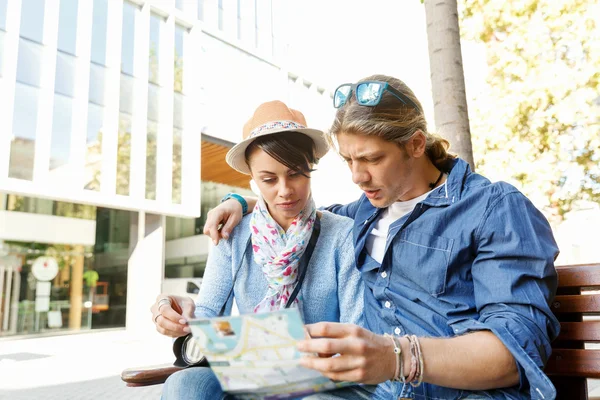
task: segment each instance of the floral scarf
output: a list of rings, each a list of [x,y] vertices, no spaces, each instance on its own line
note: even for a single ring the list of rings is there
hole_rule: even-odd
[[[255,262],[262,266],[262,270],[268,283],[267,295],[255,306],[254,313],[268,312],[285,308],[289,298],[295,286],[298,276],[299,262],[310,240],[316,216],[316,209],[314,201],[311,196],[304,209],[294,218],[287,232],[270,216],[263,198],[259,197],[250,221],[253,256]],[[298,298],[293,301],[292,307],[298,307],[299,302]]]

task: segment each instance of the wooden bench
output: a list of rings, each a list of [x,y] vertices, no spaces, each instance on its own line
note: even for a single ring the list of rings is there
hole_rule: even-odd
[[[579,400],[588,399],[587,378],[600,378],[600,349],[584,349],[584,342],[600,343],[600,318],[597,321],[582,317],[600,317],[600,311],[600,294],[582,293],[600,289],[600,264],[561,266],[556,267],[559,277],[559,285],[556,298],[551,306],[552,310],[561,322],[561,331],[559,336],[553,344],[553,351],[545,370],[557,388],[558,394],[557,399]],[[122,374],[122,379],[127,382],[128,386],[142,386],[162,383],[173,373],[181,369],[172,365],[164,365],[156,367],[126,369]]]
[[[582,400],[588,398],[587,378],[600,378],[600,346],[596,349],[584,349],[584,343],[600,343],[600,297],[600,292],[592,292],[600,290],[600,264],[557,266],[559,285],[556,298],[550,307],[561,323],[561,330],[559,336],[552,345],[553,352],[547,364],[545,371],[556,386],[558,393],[557,399]]]

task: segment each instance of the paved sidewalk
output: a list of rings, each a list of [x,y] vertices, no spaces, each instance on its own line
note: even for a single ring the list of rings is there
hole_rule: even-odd
[[[39,338],[13,339],[0,337],[0,400],[118,400],[159,399],[163,385],[135,388],[128,388],[120,379],[120,372],[126,368],[172,363],[171,339],[152,333],[142,337],[133,335],[123,330],[108,331]],[[600,380],[589,380],[590,396],[600,396]]]
[[[120,379],[120,372],[126,368],[172,363],[171,340],[154,333],[144,337],[135,336],[122,330],[110,331],[30,339],[0,339],[0,399],[14,400],[29,399],[65,400],[118,399],[159,399],[162,385],[138,388],[128,388]]]

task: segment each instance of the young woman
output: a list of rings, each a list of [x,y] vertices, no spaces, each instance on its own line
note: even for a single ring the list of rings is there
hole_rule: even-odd
[[[261,104],[243,128],[243,140],[228,152],[226,159],[231,167],[252,177],[261,195],[252,213],[248,214],[236,228],[230,238],[211,249],[200,292],[195,304],[191,299],[161,295],[151,309],[158,332],[173,337],[181,337],[189,332],[184,319],[191,317],[215,317],[224,309],[224,315],[230,314],[233,296],[241,314],[276,311],[288,305],[299,308],[306,324],[321,321],[346,322],[362,325],[363,285],[355,265],[352,238],[352,220],[317,210],[311,194],[310,176],[313,167],[328,150],[328,145],[321,131],[307,128],[303,115],[278,101]],[[177,372],[168,379],[163,390],[163,399],[217,399],[223,396],[219,383],[210,368],[194,367]],[[307,249],[312,247],[312,252],[303,279],[299,271],[302,257]],[[300,280],[301,288],[296,297],[292,298]],[[182,314],[176,312],[174,302],[181,308]],[[243,209],[243,199],[237,197]],[[313,237],[314,247],[309,245]]]

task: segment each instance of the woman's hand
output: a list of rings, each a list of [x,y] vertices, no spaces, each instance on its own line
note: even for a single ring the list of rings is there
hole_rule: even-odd
[[[352,324],[347,324],[323,322],[306,326],[312,339],[305,340],[298,343],[298,349],[303,352],[310,353],[318,353],[322,357],[306,356],[301,359],[300,363],[303,367],[314,369],[331,379],[339,381],[347,381],[370,384],[377,384],[392,379],[394,375],[396,366],[396,357],[393,344],[389,339]],[[339,354],[339,356],[324,358],[324,354]]]
[[[154,323],[158,332],[164,335],[175,338],[187,335],[191,331],[186,321],[194,317],[195,305],[194,301],[188,297],[160,294],[150,309]]]
[[[236,199],[230,199],[225,201],[207,213],[206,222],[204,226],[203,233],[209,236],[216,246],[221,239],[227,239],[234,227],[238,225],[242,218],[242,206]]]

